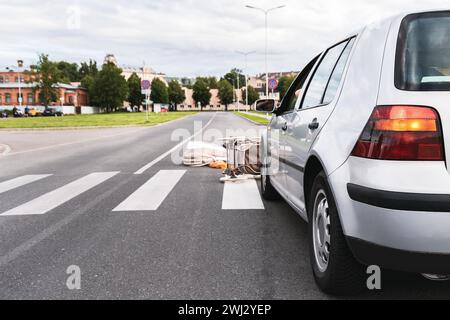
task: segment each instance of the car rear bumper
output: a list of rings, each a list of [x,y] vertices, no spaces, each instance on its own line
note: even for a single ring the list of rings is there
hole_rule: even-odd
[[[450,212],[450,194],[431,194],[417,193],[395,192],[374,189],[349,183],[347,186],[348,193],[351,199],[358,202],[377,207],[387,209],[407,211],[445,212]]]
[[[444,275],[450,273],[450,255],[415,252],[395,249],[381,246],[358,239],[350,237],[347,237],[347,241],[353,254],[358,261],[366,265],[376,265],[383,268],[408,272],[436,274]]]
[[[335,198],[345,235],[350,239],[349,243],[358,259],[363,262],[395,269],[425,273],[450,272],[450,266],[450,232],[450,175],[444,163],[432,163],[377,161],[350,157],[344,165],[328,177]],[[438,265],[444,263],[442,271],[436,264],[436,260]],[[416,266],[407,266],[412,263]]]

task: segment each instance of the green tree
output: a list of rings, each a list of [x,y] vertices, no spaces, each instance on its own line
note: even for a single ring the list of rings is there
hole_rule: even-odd
[[[254,104],[260,97],[259,94],[256,89],[251,86],[248,86],[248,103],[250,106]],[[243,91],[243,97],[246,97],[245,88]]]
[[[113,64],[111,62],[103,65],[102,69],[95,78],[92,90],[94,100],[98,107],[106,108],[107,112],[115,111],[119,107],[123,106],[123,102],[127,99],[128,93],[128,88],[126,80],[122,75],[122,70]]]
[[[90,59],[89,62],[90,63],[84,62],[82,62],[78,71],[79,75],[79,78],[82,79],[87,76],[91,76],[93,77],[97,76],[98,72],[97,62]]]
[[[77,82],[81,80],[78,68],[78,65],[75,63],[70,63],[65,61],[61,61],[56,63],[57,68],[59,72],[59,78],[60,82],[64,83]]]
[[[208,86],[210,90],[213,89],[218,89],[218,82],[216,77],[210,77],[206,78],[208,79]]]
[[[95,81],[95,77],[90,75],[86,75],[81,81],[81,87],[85,88],[87,90],[89,98],[89,104],[92,106],[97,106],[97,104],[95,101],[95,94],[93,91]]]
[[[152,82],[152,86],[151,95],[150,99],[155,103],[160,104],[168,104],[169,102],[169,98],[168,89],[165,83],[161,80],[157,78],[155,78]]]
[[[195,83],[193,87],[193,98],[196,103],[196,104],[200,104],[201,108],[201,111],[203,111],[203,108],[209,104],[211,99],[211,94],[208,81],[202,78],[198,78]]]
[[[86,89],[87,89],[89,98],[89,104],[92,106],[98,106],[98,104],[95,100],[94,83],[97,76],[98,72],[97,62],[90,60],[89,63],[85,62],[82,62],[78,71],[81,82],[81,86]]]
[[[224,80],[219,81],[218,86],[219,91],[218,93],[220,101],[224,106],[225,104],[226,111],[228,111],[228,105],[234,102],[234,91],[233,87],[227,80],[223,79]]]
[[[201,81],[207,84],[208,88],[211,89],[217,89],[218,87],[217,79],[214,77],[197,77],[195,81]]]
[[[132,107],[136,106],[140,107],[142,104],[144,100],[144,96],[142,95],[141,88],[141,80],[139,76],[135,73],[133,73],[130,77],[127,82],[128,86],[128,101],[131,105]]]
[[[223,79],[227,80],[232,86],[237,87],[238,83],[237,82],[239,76],[239,87],[241,88],[245,86],[246,80],[245,76],[246,75],[242,74],[242,71],[236,68],[234,68],[223,77]]]
[[[169,84],[168,92],[169,96],[169,102],[175,106],[175,112],[177,109],[177,105],[183,102],[186,98],[185,93],[178,81],[174,80],[172,80]]]
[[[33,90],[39,92],[39,100],[43,105],[48,106],[53,102],[57,102],[58,98],[58,90],[56,85],[59,81],[59,72],[55,63],[49,60],[48,55],[41,54],[38,61],[37,65],[31,67],[31,82],[37,83]]]
[[[295,79],[295,77],[289,76],[291,77],[285,76],[284,76],[279,79],[279,84],[277,89],[280,94],[280,100],[282,100],[293,82]]]

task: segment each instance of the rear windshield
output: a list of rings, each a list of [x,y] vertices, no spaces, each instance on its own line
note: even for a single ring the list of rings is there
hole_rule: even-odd
[[[407,16],[402,23],[398,40],[397,51],[395,77],[395,84],[398,89],[413,91],[450,91],[450,11],[439,12],[416,14]]]

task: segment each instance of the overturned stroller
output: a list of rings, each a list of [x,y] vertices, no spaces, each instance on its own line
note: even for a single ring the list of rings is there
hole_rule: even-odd
[[[190,142],[187,146],[184,152],[183,161],[184,165],[196,167],[208,166],[212,168],[218,168],[223,169],[224,177],[221,178],[221,182],[254,179],[259,179],[261,175],[260,146],[261,142],[261,138],[235,137],[228,138],[219,140],[223,142],[223,146],[202,142]]]
[[[261,169],[260,152],[261,138],[235,137],[231,137],[226,139],[223,139],[225,147],[227,151],[227,168],[224,172],[224,176],[221,180],[222,182],[252,179],[261,179]]]

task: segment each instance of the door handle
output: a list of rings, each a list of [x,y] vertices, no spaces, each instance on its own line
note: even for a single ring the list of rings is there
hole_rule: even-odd
[[[314,119],[313,122],[310,123],[308,127],[309,127],[310,130],[314,130],[313,131],[318,129],[320,125],[317,119]]]
[[[282,128],[283,131],[287,131],[288,129],[288,125],[286,122]]]

